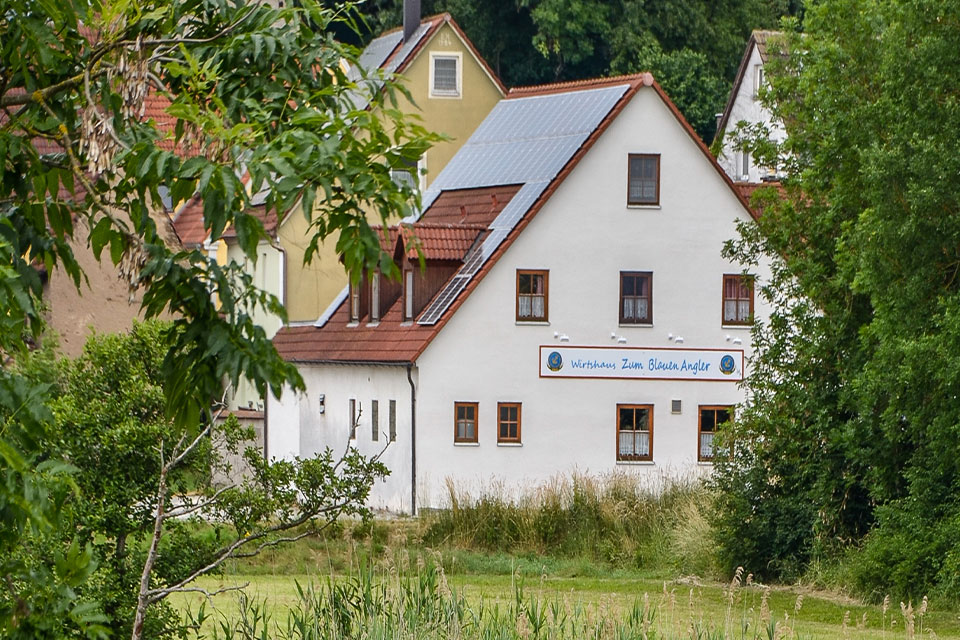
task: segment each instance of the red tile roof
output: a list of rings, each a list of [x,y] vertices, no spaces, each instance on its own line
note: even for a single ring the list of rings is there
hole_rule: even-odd
[[[588,79],[549,84],[515,87],[510,90],[506,98],[517,98],[568,92],[578,90],[594,89],[609,86],[628,84],[634,89],[644,82],[645,77],[652,85],[653,77],[648,73],[643,73],[602,78]]]
[[[476,224],[489,225],[509,202],[522,186],[517,184],[469,189],[450,190],[442,192],[430,206],[420,219],[421,222],[452,224]]]
[[[463,260],[469,249],[473,247],[477,240],[487,229],[487,225],[460,225],[425,223],[417,223],[411,226],[404,226],[402,231],[407,257],[412,260],[417,260],[419,251],[426,260],[437,260],[458,261]]]
[[[202,244],[208,235],[204,225],[203,216],[203,204],[199,196],[195,195],[174,212],[172,220],[175,231],[181,242],[186,247],[192,247]]]
[[[781,183],[777,181],[771,182],[752,183],[742,182],[735,183],[735,187],[745,201],[750,204],[750,210],[755,219],[759,219],[763,212],[762,206],[753,206],[752,197],[755,192],[763,188],[775,189],[777,193],[781,198],[785,197],[786,193]]]
[[[258,205],[250,208],[247,213],[257,218],[263,226],[266,233],[272,236],[274,235],[278,224],[278,218],[275,210],[267,210],[264,205]],[[236,230],[234,226],[230,225],[224,231],[222,235],[223,239],[229,239],[236,238]]]
[[[365,362],[401,364],[413,362],[435,333],[435,327],[401,321],[401,304],[394,303],[375,327],[362,324],[349,326],[349,305],[344,302],[323,327],[303,326],[282,328],[273,340],[273,344],[284,359],[294,362]]]

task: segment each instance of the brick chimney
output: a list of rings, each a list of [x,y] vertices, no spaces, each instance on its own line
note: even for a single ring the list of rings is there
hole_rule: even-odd
[[[403,5],[403,42],[408,42],[413,36],[420,25],[421,15],[421,5],[420,0],[404,0]]]

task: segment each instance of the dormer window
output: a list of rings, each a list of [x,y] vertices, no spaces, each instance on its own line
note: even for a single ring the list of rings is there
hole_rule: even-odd
[[[360,287],[352,284],[350,286],[350,322],[355,323],[359,322],[361,301],[360,303]]]
[[[372,274],[370,281],[370,292],[371,296],[370,307],[370,323],[378,323],[380,319],[380,274],[378,270]]]
[[[412,321],[414,313],[414,274],[412,269],[408,269],[404,271],[403,311],[403,317],[404,321]]]
[[[457,52],[449,53],[431,53],[430,78],[430,97],[450,97],[457,98],[461,97],[461,81],[462,75],[461,54]]]

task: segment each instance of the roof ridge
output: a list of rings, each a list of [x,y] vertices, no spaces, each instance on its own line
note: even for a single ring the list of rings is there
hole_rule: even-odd
[[[651,72],[639,72],[641,73],[627,74],[610,77],[601,77],[537,85],[520,86],[511,88],[506,97],[506,99],[564,92],[570,90],[582,90],[600,87],[612,86],[626,82],[631,84],[636,83],[652,84],[653,78]]]
[[[450,12],[443,12],[441,13],[435,14],[421,18],[419,26],[423,26],[426,24],[431,24],[441,19],[452,19]],[[388,29],[379,33],[373,40],[378,39],[388,35],[402,31],[403,27],[404,26],[401,25]]]

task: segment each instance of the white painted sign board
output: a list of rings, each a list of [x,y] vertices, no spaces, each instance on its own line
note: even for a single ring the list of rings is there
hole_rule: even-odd
[[[743,379],[744,353],[741,349],[644,348],[540,345],[540,378],[596,378],[738,382]]]

